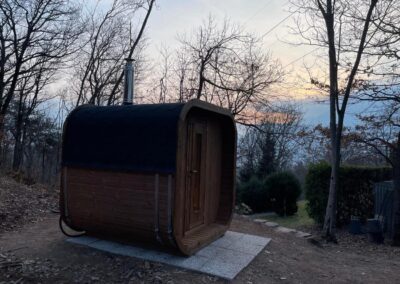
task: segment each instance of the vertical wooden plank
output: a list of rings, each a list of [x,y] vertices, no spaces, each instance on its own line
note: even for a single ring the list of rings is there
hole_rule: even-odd
[[[67,182],[67,167],[64,167],[63,170],[63,186],[64,208],[64,217],[67,218],[68,218],[69,215],[68,210],[68,203]]]
[[[207,200],[206,204],[207,204],[206,210],[207,214],[207,224],[210,224],[216,221],[221,191],[221,157],[223,149],[222,150],[221,135],[221,125],[219,121],[214,117],[210,117],[208,131],[209,131],[208,140],[208,146],[207,157],[208,161],[207,168]]]
[[[172,175],[168,175],[167,196],[167,210],[168,214],[167,219],[168,217],[167,230],[167,234],[168,240],[171,245],[175,247],[176,245],[173,236],[173,228],[172,224],[173,212],[173,203],[174,199],[173,198],[172,186],[173,181],[172,179]]]
[[[159,183],[160,181],[159,174],[156,174],[155,177],[154,182],[155,186],[154,191],[154,199],[155,197],[154,204],[154,225],[155,237],[158,242],[162,244],[162,241],[160,237],[159,230],[159,187],[160,187]]]
[[[175,238],[178,243],[178,247],[183,236],[185,215],[184,217],[185,207],[186,204],[184,198],[186,186],[186,159],[187,151],[186,147],[187,131],[187,122],[185,119],[184,121],[180,120],[178,126],[177,149],[176,172],[176,179],[174,193],[174,200],[173,223],[173,233]]]

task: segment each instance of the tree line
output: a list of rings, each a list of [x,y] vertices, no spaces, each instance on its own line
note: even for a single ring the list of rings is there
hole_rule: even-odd
[[[155,4],[155,0],[138,0],[132,1],[114,0],[108,6],[99,1],[57,0],[6,0],[0,2],[0,57],[0,159],[3,168],[10,168],[15,172],[25,172],[29,177],[50,176],[58,171],[62,124],[65,117],[72,109],[82,104],[108,105],[121,104],[123,65],[126,58],[135,58],[135,79],[137,83],[136,102],[184,102],[194,98],[201,99],[230,109],[237,119],[246,122],[250,114],[246,111],[249,107],[268,103],[267,89],[273,84],[282,80],[283,70],[278,61],[262,49],[260,39],[226,19],[221,23],[211,16],[190,33],[179,35],[180,48],[172,53],[166,50],[159,53],[163,60],[160,68],[152,67],[146,53],[147,41],[145,30]]]
[[[3,168],[12,168],[14,172],[24,171],[29,179],[37,178],[42,181],[50,181],[58,171],[62,124],[66,114],[75,106],[86,103],[111,105],[117,103],[121,95],[122,67],[124,59],[134,57],[141,58],[140,54],[144,45],[143,34],[155,1],[151,0],[134,1],[116,0],[104,9],[100,1],[44,0],[5,0],[0,2],[0,160]],[[137,30],[129,19],[143,16],[143,20],[137,23]],[[138,66],[142,62],[137,60]]]

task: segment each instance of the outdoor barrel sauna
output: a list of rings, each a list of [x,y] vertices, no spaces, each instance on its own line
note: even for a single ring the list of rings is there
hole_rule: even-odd
[[[61,186],[60,203],[61,218],[69,227],[94,235],[112,237],[119,237],[130,240],[150,242],[169,247],[186,255],[190,255],[224,234],[230,225],[234,205],[236,153],[236,130],[234,121],[230,112],[222,108],[197,100],[192,100],[187,103],[110,106],[81,106],[72,111],[65,122],[63,137]]]

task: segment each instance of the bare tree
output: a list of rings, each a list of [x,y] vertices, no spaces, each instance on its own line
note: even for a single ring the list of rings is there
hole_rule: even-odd
[[[238,159],[238,177],[240,182],[245,182],[249,180],[252,176],[256,174],[257,170],[257,162],[259,153],[258,149],[260,132],[254,130],[256,128],[246,127],[244,134],[240,138],[238,142],[237,161]]]
[[[22,161],[24,148],[23,133],[25,133],[28,122],[30,117],[39,105],[49,99],[49,98],[44,95],[44,88],[50,83],[54,73],[51,66],[47,66],[46,62],[42,62],[36,69],[30,69],[31,72],[21,77],[18,88],[16,90],[16,94],[13,105],[15,107],[10,109],[10,114],[14,119],[14,123],[11,132],[15,139],[13,159],[12,167],[14,171],[19,171]]]
[[[25,177],[28,181],[33,183],[37,181],[51,183],[58,183],[57,176],[59,166],[57,163],[57,158],[59,154],[59,146],[61,142],[61,129],[56,124],[53,118],[47,113],[35,110],[26,121],[27,127],[24,128],[23,136],[24,150],[23,155],[25,164],[21,165],[25,174]]]
[[[393,1],[394,4],[387,10],[385,14],[374,21],[374,24],[383,35],[375,40],[373,44],[375,48],[369,52],[370,55],[378,58],[380,65],[374,68],[368,68],[365,72],[369,79],[364,81],[365,89],[358,93],[360,99],[370,101],[381,106],[374,115],[365,115],[360,118],[365,123],[358,129],[362,142],[370,146],[388,162],[393,168],[394,194],[392,202],[394,213],[392,227],[391,228],[393,244],[400,245],[400,118],[399,114],[400,106],[400,20],[400,5],[399,1]]]
[[[297,158],[300,162],[306,164],[306,165],[318,163],[322,161],[329,161],[330,152],[329,139],[329,128],[324,127],[320,124],[312,127],[306,125],[302,130],[298,132],[298,136],[300,147],[299,153],[302,157]]]
[[[180,75],[175,74],[174,65],[174,59],[173,54],[168,47],[163,45],[159,50],[159,58],[154,61],[157,62],[157,67],[152,67],[153,75],[149,77],[145,85],[144,91],[146,94],[146,100],[150,101],[154,103],[165,103],[169,101],[175,101],[177,96],[178,91],[175,88],[173,80],[178,79]],[[184,100],[178,99],[181,103]]]
[[[365,1],[329,0],[315,0],[311,1],[292,1],[301,16],[297,23],[297,32],[305,39],[307,44],[319,46],[328,49],[328,57],[329,78],[327,84],[320,78],[313,78],[312,83],[328,90],[330,107],[329,115],[330,119],[330,132],[331,160],[332,168],[328,200],[323,231],[324,237],[329,241],[336,241],[336,213],[338,172],[341,158],[341,146],[345,115],[347,106],[352,93],[359,87],[356,77],[362,63],[361,59],[369,50],[372,40],[377,36],[380,23],[376,25],[370,24],[378,17],[383,18],[388,6],[392,6],[392,1],[382,2],[378,5],[378,0]]]
[[[275,103],[262,111],[263,118],[258,119],[258,123],[247,127],[244,134],[239,141],[238,150],[238,158],[241,170],[239,172],[241,181],[245,181],[253,175],[256,174],[261,178],[275,171],[280,171],[288,169],[292,166],[293,157],[299,144],[299,137],[298,133],[302,131],[302,114],[296,106],[286,103]]]
[[[56,69],[60,67],[64,59],[72,52],[74,44],[80,32],[78,23],[79,11],[75,1],[61,0],[2,0],[0,4],[0,98],[0,146],[4,138],[4,132],[5,118],[11,104],[17,93],[24,96],[35,88],[31,83],[38,79],[37,75],[44,72],[43,66],[46,65],[46,72],[54,73]],[[43,74],[41,78],[45,78],[48,76]]]
[[[180,47],[175,54],[169,56],[168,78],[164,78],[166,73],[161,74],[161,79],[154,79],[164,84],[157,84],[154,93],[161,93],[166,91],[160,89],[165,88],[164,82],[169,82],[170,94],[169,101],[185,101],[195,98],[216,104],[229,109],[235,116],[237,121],[246,121],[246,109],[259,104],[265,104],[267,100],[267,90],[273,84],[281,80],[283,75],[282,69],[278,61],[273,60],[271,56],[263,52],[259,41],[253,35],[245,33],[240,27],[225,19],[220,25],[211,15],[205,22],[190,33],[179,36]]]
[[[106,11],[102,10],[97,6],[90,10],[86,16],[85,27],[81,40],[83,47],[76,55],[76,64],[74,70],[73,79],[75,83],[74,87],[76,98],[76,105],[87,103],[101,105],[109,105],[113,104],[120,98],[122,75],[121,71],[125,58],[131,58],[135,57],[136,76],[140,75],[143,61],[142,54],[142,50],[144,46],[143,34],[155,0],[137,0],[133,1],[117,0],[113,0]],[[141,24],[140,29],[137,34],[132,26],[131,19],[139,14],[145,8],[146,12],[145,18]]]
[[[387,164],[391,166],[393,170],[394,191],[394,195],[392,199],[393,205],[393,216],[391,225],[391,238],[394,245],[400,245],[400,208],[399,199],[400,177],[400,127],[399,104],[391,102],[385,102],[376,114],[360,115],[359,117],[362,123],[356,127],[353,135],[358,143],[367,146],[382,157],[383,157]]]
[[[326,127],[321,124],[311,127],[305,126],[298,133],[299,149],[297,157],[295,159],[304,164],[313,164],[321,162],[329,162],[330,160],[331,147],[330,140],[330,131],[329,127]],[[363,166],[367,165],[372,166],[380,166],[385,164],[385,161],[368,147],[359,144],[352,128],[348,127],[344,127],[342,134],[341,149],[341,163],[345,165],[350,165]]]

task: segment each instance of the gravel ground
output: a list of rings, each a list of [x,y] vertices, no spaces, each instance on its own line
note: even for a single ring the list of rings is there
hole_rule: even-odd
[[[42,187],[29,187],[21,185],[7,178],[0,177],[0,211],[2,215],[0,231],[0,283],[214,283],[225,283],[222,279],[180,269],[161,264],[144,261],[133,258],[118,256],[65,242],[65,238],[58,230],[58,215],[50,212],[57,202],[55,194]],[[339,245],[325,244],[316,245],[305,239],[299,238],[290,233],[279,233],[273,229],[240,216],[235,216],[230,230],[273,238],[271,242],[250,265],[241,272],[233,282],[240,283],[400,283],[400,249],[384,245],[375,245],[368,242],[365,236],[355,237],[343,232],[339,232]],[[19,200],[24,200],[24,205],[18,204]]]
[[[35,185],[29,186],[21,184],[6,176],[0,175],[0,234],[8,231],[12,231],[25,225],[26,224],[39,221],[45,216],[53,210],[58,209],[58,193],[54,188],[52,190],[40,185]]]

